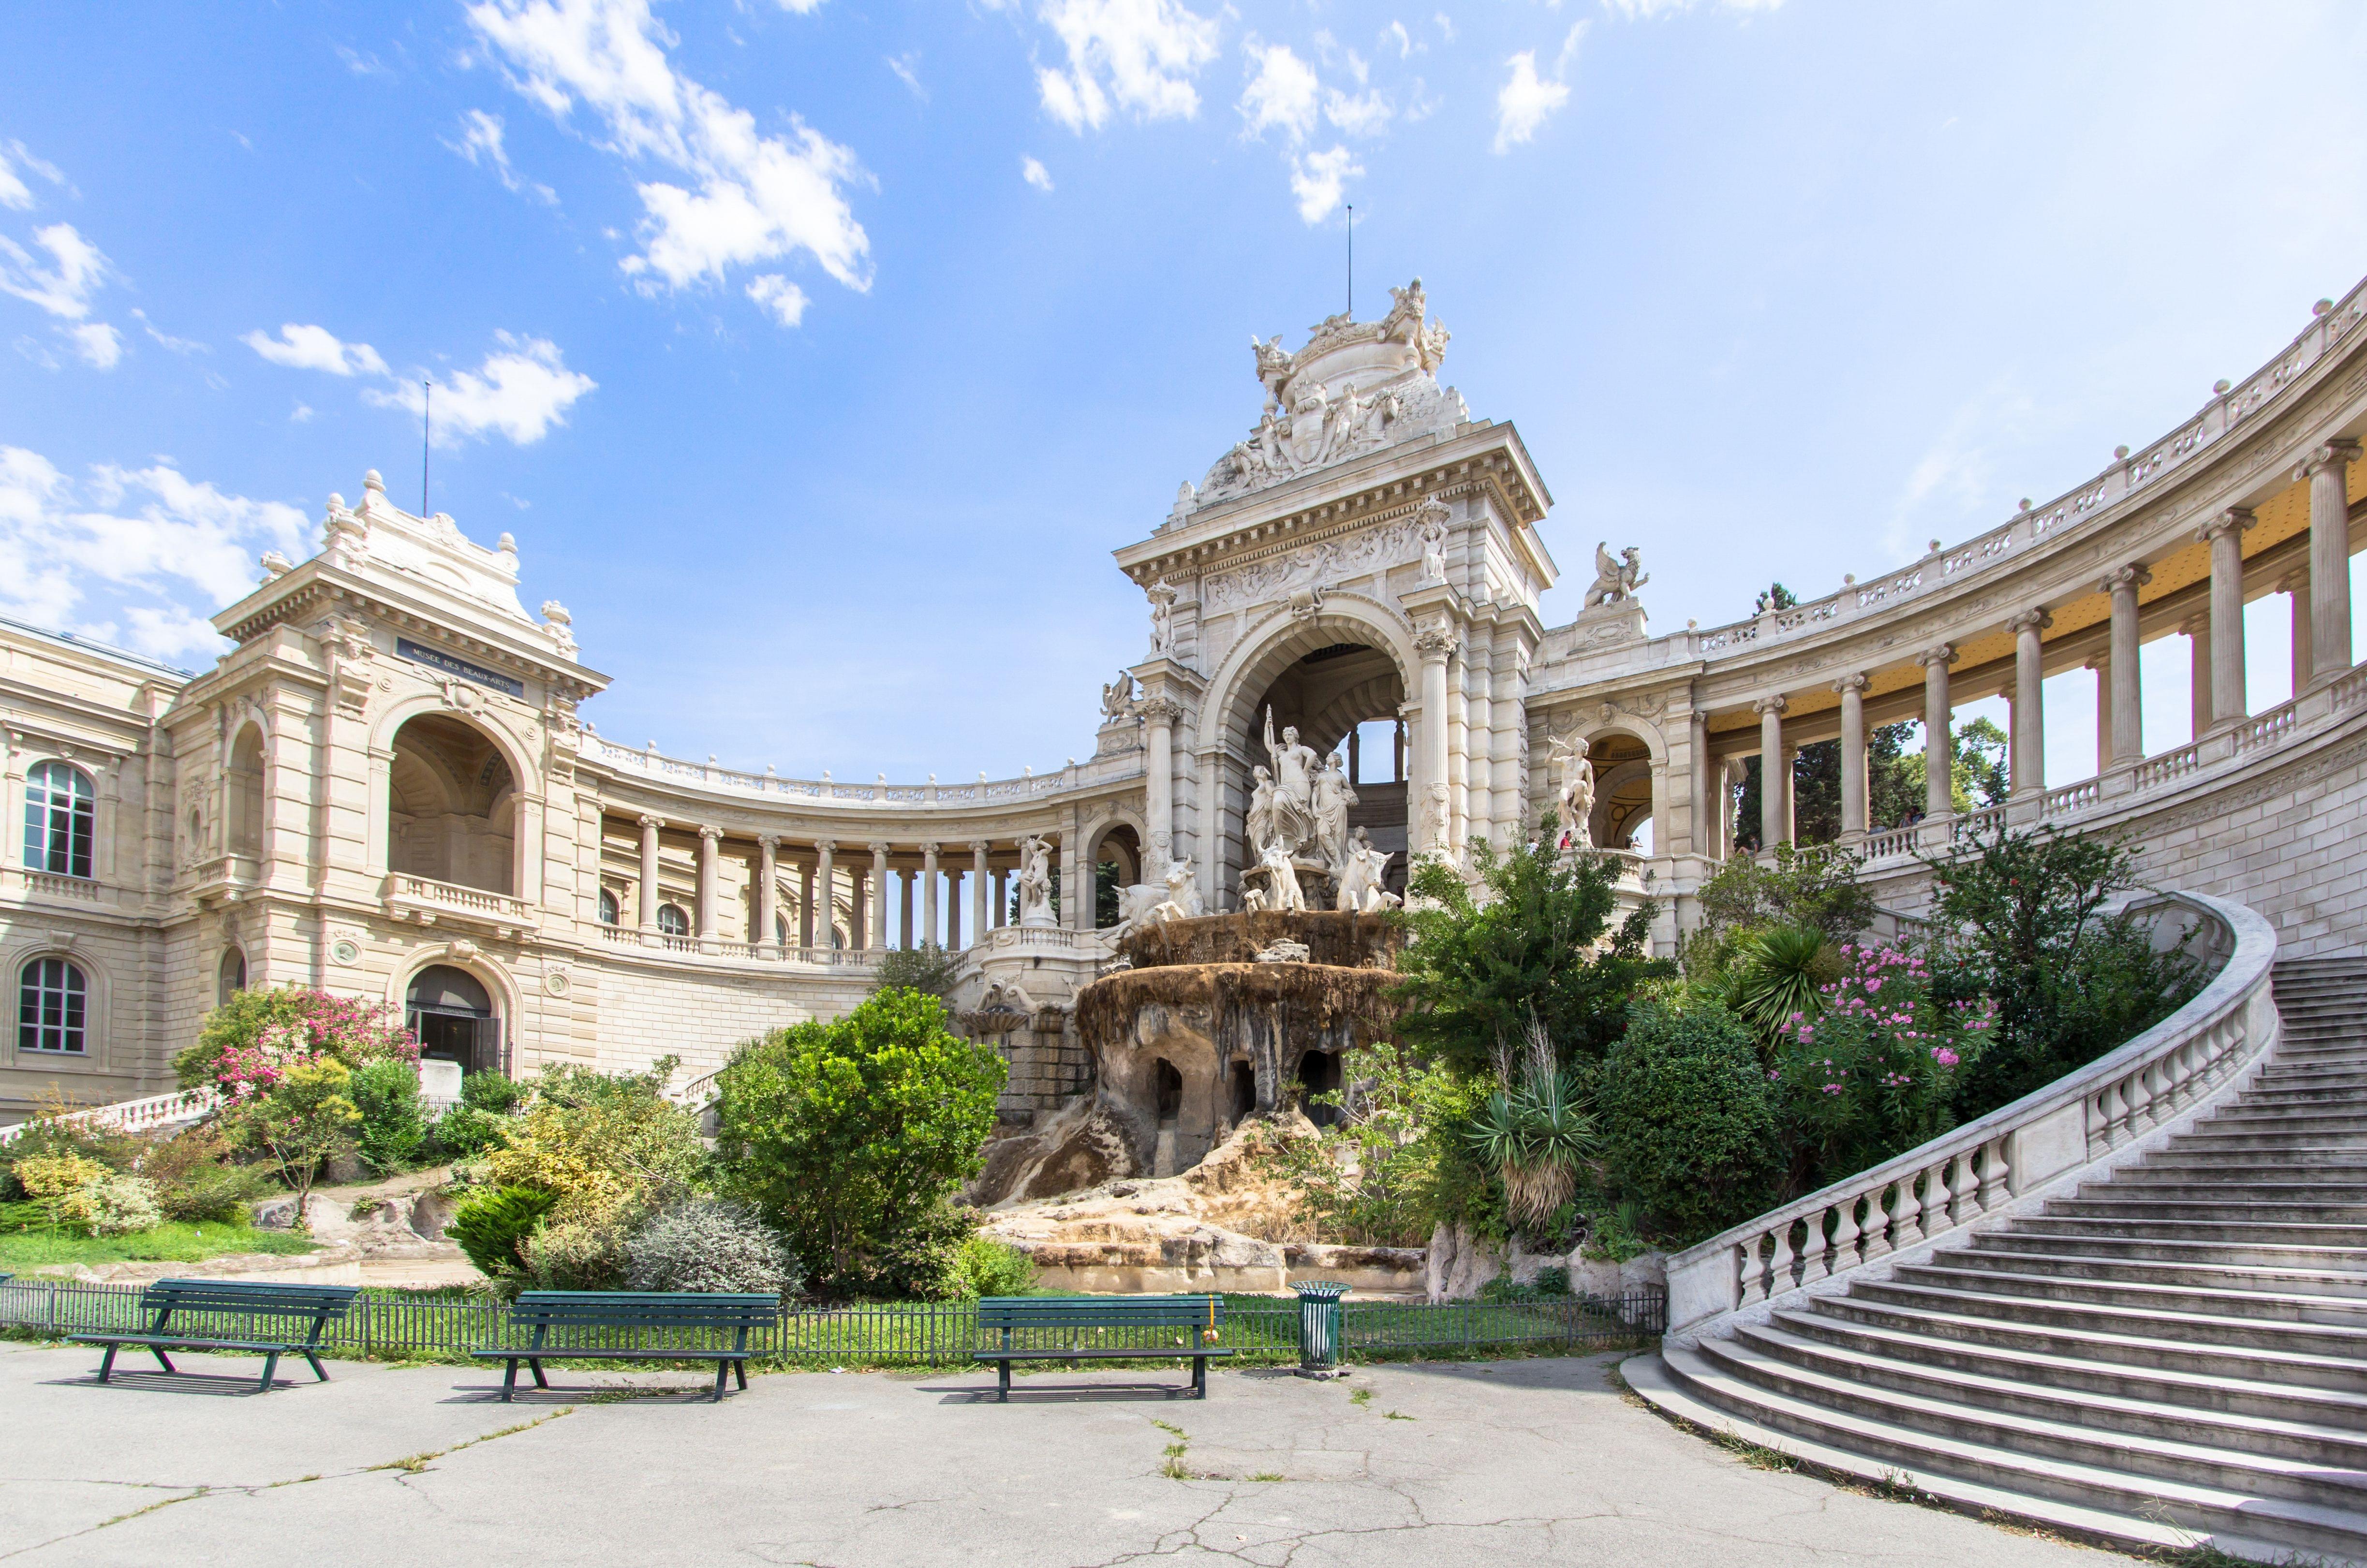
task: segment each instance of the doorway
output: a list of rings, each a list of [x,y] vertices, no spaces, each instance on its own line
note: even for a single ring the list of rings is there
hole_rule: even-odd
[[[419,1040],[421,1058],[455,1062],[465,1073],[506,1072],[502,1029],[486,987],[470,973],[449,965],[433,965],[422,971],[411,983],[406,998],[406,1021]]]

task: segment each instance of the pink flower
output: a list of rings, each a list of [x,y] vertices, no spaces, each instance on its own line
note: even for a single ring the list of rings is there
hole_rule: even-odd
[[[1960,1059],[1959,1055],[1944,1045],[1932,1049],[1931,1054],[1934,1061],[1943,1068],[1953,1068],[1959,1065]]]

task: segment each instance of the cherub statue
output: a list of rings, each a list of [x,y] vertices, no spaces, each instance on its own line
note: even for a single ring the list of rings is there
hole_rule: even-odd
[[[1559,841],[1559,848],[1591,848],[1591,814],[1595,800],[1595,776],[1589,756],[1590,745],[1582,737],[1554,739],[1552,759],[1559,773],[1558,798],[1564,829]]]

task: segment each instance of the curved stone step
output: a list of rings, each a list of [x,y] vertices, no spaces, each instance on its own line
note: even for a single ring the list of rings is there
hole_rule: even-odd
[[[1983,1255],[1958,1252],[1940,1255],[1924,1262],[1899,1265],[1893,1277],[1908,1282],[1937,1288],[2101,1304],[2124,1305],[2141,1310],[2367,1328],[2367,1298],[2344,1298],[2300,1292],[2214,1288],[2183,1283],[2080,1279],[2045,1272],[2029,1273],[1982,1264]]]
[[[2350,1301],[2367,1301],[2367,1269],[2353,1272],[2225,1264],[2205,1260],[2176,1262],[2075,1252],[2046,1253],[2016,1247],[2012,1237],[1977,1237],[1971,1247],[1933,1255],[1932,1262],[1958,1259],[2022,1274],[2050,1274],[2064,1278],[2168,1285],[2191,1285],[2226,1291],[2258,1291],[2337,1297]]]
[[[2350,1191],[2350,1201],[2303,1199],[2258,1199],[2232,1191],[2216,1201],[2169,1197],[2117,1184],[2048,1203],[2044,1213],[2047,1218],[2086,1217],[2168,1223],[2199,1221],[2237,1224],[2367,1225],[2367,1197]]]
[[[2367,1522],[2336,1509],[2126,1474],[2119,1471],[2029,1458],[1768,1393],[1710,1365],[1693,1350],[1670,1346],[1657,1358],[1638,1357],[1622,1365],[1628,1384],[1654,1405],[1711,1430],[1721,1430],[1871,1481],[1911,1483],[1976,1511],[1987,1508],[2143,1547],[2187,1548],[2201,1535],[2229,1553],[2269,1562],[2299,1550],[2367,1558]]]
[[[2286,1223],[2215,1219],[2157,1220],[2047,1213],[2009,1220],[2000,1233],[2121,1237],[2135,1241],[2179,1240],[2240,1247],[2315,1247],[2367,1254],[2367,1224]]]
[[[2332,1272],[2357,1272],[2367,1269],[2367,1260],[2349,1247],[2237,1244],[2223,1240],[2128,1236],[2107,1234],[2098,1227],[2072,1224],[2058,1232],[2030,1228],[1988,1233],[2018,1249],[2067,1255],[2124,1258],[2142,1261],[2191,1261],[2241,1267],[2264,1267]]]
[[[2162,1309],[2136,1303],[2085,1303],[2056,1298],[2034,1298],[1996,1291],[1936,1287],[1895,1279],[1854,1284],[1847,1300],[1870,1300],[1963,1315],[1999,1317],[2020,1324],[2036,1324],[2144,1339],[2205,1345],[2214,1348],[2238,1348],[2353,1359],[2367,1367],[2367,1327],[2274,1320]]]

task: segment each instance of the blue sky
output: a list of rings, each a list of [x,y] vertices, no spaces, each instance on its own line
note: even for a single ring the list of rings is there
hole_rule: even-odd
[[[1416,273],[1455,339],[1443,371],[1479,415],[1516,421],[1557,501],[1546,535],[1568,576],[1548,617],[1573,612],[1595,538],[1643,547],[1656,626],[1731,619],[1772,577],[1809,596],[1993,524],[2171,427],[2367,272],[2367,103],[2349,88],[2367,51],[2367,13],[2353,6],[1451,0],[1420,6],[1049,0],[865,6],[849,0],[500,0],[405,7],[292,1],[273,6],[6,7],[0,39],[0,614],[88,632],[191,666],[217,650],[201,617],[245,590],[259,549],[309,547],[323,498],[379,466],[400,504],[418,504],[417,378],[439,382],[434,504],[480,540],[517,536],[529,602],[565,601],[589,660],[618,680],[588,714],[611,737],[792,774],[1000,776],[1088,750],[1098,683],[1144,650],[1141,599],[1109,563],[1257,414],[1247,337],[1304,329],[1342,304],[1342,200],[1355,203],[1359,314]],[[2184,729],[2182,672],[2169,643],[2147,650],[2154,745]],[[2051,776],[2091,771],[2074,681],[2050,716]],[[2253,699],[2276,701],[2282,634],[2261,626]]]

